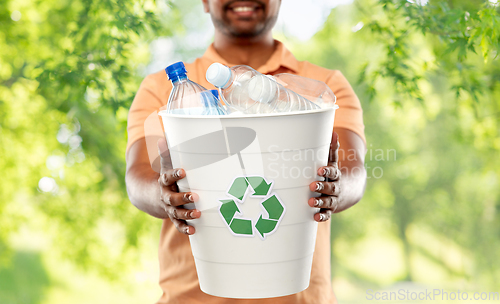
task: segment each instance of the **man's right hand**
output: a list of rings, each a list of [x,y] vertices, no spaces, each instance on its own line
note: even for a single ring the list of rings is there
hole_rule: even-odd
[[[196,219],[201,216],[201,211],[194,209],[185,209],[183,205],[190,203],[196,202],[199,198],[197,194],[190,192],[179,192],[176,182],[186,176],[184,169],[172,169],[171,161],[166,140],[162,138],[158,142],[159,154],[161,158],[161,169],[158,181],[161,190],[160,199],[162,206],[169,217],[179,232],[189,235],[195,234],[195,228],[187,224],[186,220]]]

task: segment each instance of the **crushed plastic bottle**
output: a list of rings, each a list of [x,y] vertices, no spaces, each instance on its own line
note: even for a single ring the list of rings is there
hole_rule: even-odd
[[[213,92],[194,82],[188,79],[187,72],[183,63],[181,61],[168,66],[165,70],[167,75],[173,86],[167,104],[167,112],[172,114],[195,115],[223,115],[227,114],[227,109],[222,106],[218,98],[218,94]]]
[[[281,84],[286,88],[293,91],[323,108],[336,107],[336,96],[330,88],[326,83],[317,80],[296,75],[287,73],[281,73],[273,76],[277,82]]]
[[[248,66],[240,65],[230,68],[219,63],[214,63],[208,69],[206,75],[207,80],[215,86],[219,88],[222,100],[229,106],[246,114],[257,114],[302,111],[320,109],[317,105],[294,92],[287,89],[276,82],[274,78],[262,74]]]

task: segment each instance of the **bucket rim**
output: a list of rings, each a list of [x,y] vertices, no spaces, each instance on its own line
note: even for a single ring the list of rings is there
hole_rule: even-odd
[[[168,113],[167,110],[163,110],[158,113],[159,116],[164,117],[182,118],[191,119],[230,119],[249,118],[272,117],[287,116],[304,115],[325,112],[334,111],[340,107],[336,105],[333,107],[318,109],[303,111],[290,112],[278,113],[252,114],[232,115],[196,115],[174,114]]]

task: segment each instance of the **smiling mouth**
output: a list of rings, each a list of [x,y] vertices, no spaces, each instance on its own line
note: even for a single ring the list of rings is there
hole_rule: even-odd
[[[238,15],[243,16],[250,16],[252,15],[259,10],[264,9],[264,5],[263,4],[258,2],[259,1],[233,1],[229,3],[228,4],[226,8],[226,9]]]
[[[231,9],[235,12],[252,12],[256,10],[256,8],[254,7],[248,7],[243,6],[239,7],[235,7]]]

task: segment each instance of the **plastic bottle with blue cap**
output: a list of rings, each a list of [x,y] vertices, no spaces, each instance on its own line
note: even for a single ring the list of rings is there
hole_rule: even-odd
[[[205,109],[205,114],[202,115],[224,115],[228,114],[226,107],[221,105],[220,103],[218,90],[208,90],[200,93],[203,105]]]
[[[230,68],[219,63],[214,63],[207,69],[206,76],[208,82],[219,88],[221,99],[230,107],[245,114],[258,114],[302,111],[319,109],[320,107],[294,92],[287,89],[275,81],[273,77],[262,74],[248,66],[242,65],[235,66]]]
[[[208,90],[202,86],[188,79],[187,72],[183,63],[181,61],[168,66],[165,70],[167,75],[173,86],[167,104],[167,112],[171,114],[194,115],[226,115],[227,111],[226,107],[222,106],[218,97],[218,90]]]

